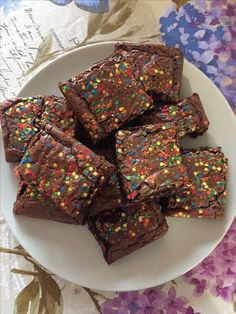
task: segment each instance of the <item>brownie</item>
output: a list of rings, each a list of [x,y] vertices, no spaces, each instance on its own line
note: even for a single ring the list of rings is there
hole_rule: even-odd
[[[35,96],[37,97],[19,98],[4,101],[0,108],[1,117],[1,124],[2,128],[3,140],[5,152],[5,158],[7,162],[15,162],[20,161],[23,156],[28,145],[32,137],[38,132],[39,128],[38,122],[43,108],[43,103],[44,97],[40,96]]]
[[[130,130],[119,130],[116,136],[117,141],[116,144],[117,162],[124,192],[127,196],[128,200],[134,201],[138,201],[146,199],[156,197],[187,184],[188,180],[186,169],[182,162],[178,141],[177,133],[172,122],[164,124],[148,125],[137,128]]]
[[[127,59],[132,64],[136,79],[144,86],[145,90],[152,93],[160,99],[165,101],[178,102],[182,80],[183,64],[183,55],[180,49],[157,44],[146,44],[124,43],[117,43],[115,46],[115,54],[123,56],[125,60]]]
[[[144,114],[140,118],[140,124],[153,124],[169,122],[173,122],[180,136],[182,136],[186,134],[190,134],[195,137],[204,133],[208,129],[209,123],[208,119],[205,113],[202,103],[198,94],[195,93],[191,96],[186,98],[177,104],[164,104],[159,102],[155,103],[153,110]]]
[[[51,220],[64,223],[74,224],[78,224],[77,218],[72,217],[62,210],[54,205],[53,201],[44,194],[38,191],[37,186],[27,185],[21,181],[19,185],[16,201],[15,201],[13,210],[15,214],[20,215],[36,218]]]
[[[119,183],[118,177],[116,173],[115,173],[111,175],[111,176],[108,180],[104,185],[102,189],[97,193],[92,202],[90,207],[89,208],[90,216],[96,216],[102,212],[115,209],[121,206],[124,202]]]
[[[59,83],[59,87],[64,95],[70,107],[71,107],[79,121],[82,124],[91,140],[94,144],[103,139],[129,121],[135,118],[152,107],[153,103],[152,98],[146,92],[142,86],[133,75],[132,64],[125,61],[123,62],[121,56],[113,56],[94,65],[86,71],[70,79],[64,83]]]
[[[75,135],[76,125],[76,121],[74,117],[73,111],[67,107],[65,98],[53,95],[51,96],[46,96],[44,102],[44,106],[40,121],[41,126],[45,126],[48,122],[49,123],[53,125],[62,131],[65,132],[66,135],[70,137],[74,137]]]
[[[47,124],[45,129],[40,131],[32,140],[24,156],[16,170],[17,176],[29,185],[38,185],[38,190],[46,195],[53,200],[56,206],[62,209],[67,213],[78,220],[81,224],[85,223],[87,213],[87,209],[96,193],[103,185],[115,170],[115,166],[108,162],[102,157],[97,155],[84,145],[72,138],[67,137],[66,134]]]
[[[190,181],[188,185],[184,187],[180,187],[174,196],[171,196],[162,200],[164,213],[168,216],[190,218],[222,218],[224,215],[224,211],[226,204],[226,186],[227,164],[227,160],[219,147],[217,148],[186,149],[182,153],[183,164],[186,166]]]
[[[125,256],[146,245],[164,235],[168,231],[168,226],[164,217],[161,212],[160,208],[155,204],[151,203],[138,203],[128,207],[124,207],[114,210],[112,214],[109,212],[101,215],[88,221],[89,228],[95,237],[102,249],[104,257],[109,265],[120,258]]]
[[[64,97],[50,96],[34,96],[36,97],[18,98],[11,100],[6,100],[2,105],[0,110],[1,112],[1,120],[6,162],[16,162],[21,160],[32,138],[45,124],[50,122],[63,131],[69,136],[74,136],[74,132],[76,127],[76,122],[73,116],[73,112],[66,107],[66,102]]]

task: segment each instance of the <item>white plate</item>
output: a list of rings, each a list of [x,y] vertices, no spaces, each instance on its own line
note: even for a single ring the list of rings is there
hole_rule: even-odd
[[[5,163],[3,155],[3,149],[1,143],[1,205],[8,223],[16,237],[27,251],[40,263],[52,272],[68,280],[84,286],[97,289],[122,291],[129,290],[141,289],[161,284],[177,277],[189,270],[201,261],[211,252],[221,239],[229,227],[235,215],[236,209],[236,164],[235,160],[236,150],[236,126],[235,119],[229,105],[220,92],[209,79],[189,62],[184,62],[183,96],[189,96],[194,92],[198,92],[201,96],[210,124],[209,130],[202,136],[196,139],[186,139],[187,145],[195,146],[204,145],[221,145],[225,154],[229,159],[228,194],[228,202],[225,217],[222,221],[209,220],[179,219],[172,218],[168,219],[169,231],[166,236],[122,259],[108,266],[103,258],[100,248],[86,226],[73,226],[59,223],[24,217],[15,217],[12,212],[13,203],[16,195],[17,183],[13,173],[13,165]],[[42,69],[28,81],[17,95],[24,96],[43,94],[60,94],[56,82],[65,80],[85,69],[96,61],[108,56],[113,51],[114,43],[103,43],[80,48],[64,55]]]

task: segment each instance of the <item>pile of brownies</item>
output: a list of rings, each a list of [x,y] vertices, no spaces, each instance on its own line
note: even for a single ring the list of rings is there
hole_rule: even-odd
[[[6,100],[1,106],[1,120],[6,162],[21,162],[16,167],[16,176],[20,181],[14,209],[15,214],[81,225],[86,223],[100,245],[106,260],[109,264],[158,238],[166,233],[168,229],[165,216],[189,218],[221,218],[225,214],[227,161],[219,147],[210,148],[186,149],[180,147],[179,139],[187,134],[195,138],[207,130],[209,123],[198,93],[180,101],[179,96],[181,86],[183,66],[183,55],[179,49],[158,45],[151,45],[123,43],[117,43],[112,55],[64,83],[59,83],[59,87],[64,97],[52,96],[39,96]]]

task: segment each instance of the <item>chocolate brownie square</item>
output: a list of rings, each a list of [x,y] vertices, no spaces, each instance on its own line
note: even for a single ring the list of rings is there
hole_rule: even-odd
[[[183,64],[183,55],[180,49],[157,44],[117,43],[115,46],[115,54],[123,56],[124,60],[128,60],[129,63],[133,64],[133,69],[136,78],[144,87],[146,91],[150,92],[160,100],[174,102],[178,102],[182,80]]]
[[[124,201],[120,187],[118,177],[116,173],[115,173],[111,175],[111,176],[108,180],[104,185],[102,189],[97,193],[92,202],[90,207],[89,208],[90,216],[96,216],[102,212],[115,209],[121,206],[124,202]]]
[[[224,215],[224,211],[226,203],[226,187],[227,165],[227,160],[219,147],[217,148],[186,149],[182,153],[183,164],[186,166],[190,181],[187,186],[179,188],[175,195],[169,197],[162,200],[163,208],[165,215],[174,217],[195,218],[222,218]]]
[[[39,125],[38,123],[43,109],[43,105],[44,97],[40,96],[33,97],[23,98],[18,98],[4,101],[0,108],[0,115],[2,130],[3,140],[5,152],[5,158],[7,162],[15,162],[20,161],[23,156],[28,145],[33,136],[37,133],[39,129]]]
[[[98,242],[102,249],[104,257],[108,264],[110,264],[119,259],[150,243],[165,234],[168,230],[168,226],[164,217],[161,212],[160,208],[155,203],[138,203],[140,204],[135,204],[128,207],[123,207],[115,210],[111,213],[110,211],[99,216],[88,221],[89,228]]]
[[[37,97],[19,98],[11,100],[6,100],[2,105],[0,109],[1,113],[1,120],[6,162],[16,162],[21,160],[33,136],[47,123],[53,124],[69,136],[75,136],[76,122],[72,111],[67,108],[64,97],[52,96],[35,96]]]
[[[190,134],[195,137],[204,133],[208,129],[209,123],[208,119],[204,110],[202,103],[198,94],[195,93],[191,96],[186,98],[177,104],[165,104],[158,102],[154,104],[154,109],[144,114],[140,118],[140,124],[155,124],[160,123],[173,122],[178,132],[179,136],[183,136],[186,134]]]
[[[61,209],[56,207],[52,200],[38,190],[36,186],[23,184],[22,180],[19,184],[19,186],[16,201],[15,201],[13,210],[16,215],[21,215],[30,217],[56,221],[59,222],[71,224],[78,224],[76,218],[70,216],[66,212]]]
[[[73,111],[67,107],[66,101],[64,97],[54,96],[56,95],[52,95],[50,96],[45,96],[44,103],[43,111],[40,119],[40,123],[41,127],[43,127],[47,124],[49,124],[53,125],[62,131],[69,137],[75,137],[75,132],[77,125],[76,126],[76,121],[74,117]]]
[[[188,183],[188,178],[185,166],[182,163],[182,159],[178,143],[177,131],[172,123],[148,125],[130,130],[120,130],[116,135],[117,143],[116,141],[117,162],[124,192],[126,193],[128,200],[137,201],[143,200],[149,198],[157,197],[171,190],[174,190]]]
[[[104,138],[119,128],[127,122],[135,118],[152,107],[152,99],[143,88],[142,85],[137,83],[132,70],[132,65],[127,62],[123,62],[119,56],[114,56],[94,65],[88,70],[72,78],[64,83],[59,83],[59,86],[66,99],[76,116],[87,132],[92,142],[95,143]]]
[[[40,131],[32,140],[27,151],[18,167],[16,172],[18,177],[24,181],[27,185],[38,185],[38,190],[52,199],[56,206],[62,209],[68,214],[77,219],[81,224],[85,223],[87,213],[87,209],[96,193],[108,179],[115,170],[115,166],[108,162],[102,157],[97,155],[84,145],[72,138],[67,138],[66,134],[47,124],[45,129]]]

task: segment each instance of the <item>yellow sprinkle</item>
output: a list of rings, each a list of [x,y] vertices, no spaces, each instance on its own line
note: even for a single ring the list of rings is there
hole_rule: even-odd
[[[53,167],[56,168],[57,167],[57,163],[53,163]]]
[[[66,171],[63,169],[61,169],[61,172],[64,173]]]
[[[172,80],[171,81],[170,79],[169,84],[172,84]]]
[[[120,107],[119,110],[119,111],[123,111],[124,109],[124,107]]]
[[[160,74],[163,75],[165,73],[162,71],[160,71]]]
[[[175,115],[176,115],[176,111],[173,111],[172,114]]]
[[[198,174],[198,172],[196,171],[194,171],[194,176],[197,176]]]
[[[208,172],[206,171],[209,171],[209,169],[205,167],[204,170],[204,171]]]
[[[19,130],[16,130],[15,133],[18,134],[19,134]]]
[[[63,152],[60,152],[59,155],[59,157],[63,157],[64,153],[63,155]]]
[[[201,214],[203,213],[203,210],[200,209],[198,212]]]
[[[82,88],[82,90],[85,90],[85,85],[83,85]]]
[[[161,144],[161,142],[157,141],[156,143],[159,147]]]
[[[164,169],[164,173],[167,173],[165,174],[169,173],[168,169]]]
[[[149,107],[151,105],[148,103],[146,103],[146,107]]]
[[[203,164],[203,162],[201,160],[199,164],[202,166]]]
[[[145,176],[143,175],[141,175],[141,179],[144,180],[145,178]]]
[[[91,165],[88,169],[90,170],[88,171],[92,171],[94,169]]]
[[[154,150],[152,149],[154,148],[150,147],[148,149],[150,152]]]
[[[119,119],[117,118],[115,118],[115,122],[119,122]]]
[[[138,219],[139,222],[142,222],[143,218],[142,216],[139,216]]]
[[[121,203],[121,199],[117,199],[117,203],[121,204],[119,203]]]
[[[180,202],[180,198],[176,198],[176,202]]]
[[[153,72],[158,73],[158,70],[156,69],[153,70],[155,71]]]
[[[115,67],[118,68],[120,64],[118,62],[117,64],[116,62]]]
[[[74,172],[76,171],[72,172],[72,176],[76,176],[76,172]]]
[[[110,73],[109,76],[112,77],[113,77],[113,73]]]
[[[79,177],[79,175],[75,175],[74,179],[75,177],[76,181]]]
[[[183,215],[183,213],[181,212],[179,212],[179,216],[182,217]]]
[[[26,166],[28,169],[31,168],[31,164],[29,163],[27,163]]]
[[[208,163],[205,163],[204,166],[208,167]]]
[[[223,195],[226,196],[227,195],[227,191],[224,191]]]
[[[162,129],[165,130],[166,128],[165,124],[163,127],[162,125]]]
[[[187,210],[189,209],[189,206],[187,206],[183,207]]]
[[[187,193],[189,196],[190,192],[191,191],[186,191],[186,195]]]
[[[137,235],[133,232],[132,231],[132,236],[135,237]]]
[[[195,162],[195,166],[199,166],[199,163]]]
[[[80,211],[76,211],[75,214],[78,215],[80,214]]]
[[[120,148],[116,151],[118,151],[118,153],[122,153],[122,149]]]
[[[134,173],[136,171],[136,167],[133,167],[132,170]]]
[[[221,167],[217,167],[217,171],[221,171]]]
[[[72,187],[69,187],[68,190],[69,191],[71,192],[73,190]]]
[[[164,166],[164,163],[162,162],[160,162],[160,166]]]
[[[125,217],[125,213],[123,211],[121,214],[122,217]]]
[[[123,226],[125,228],[127,228],[127,223],[124,223]]]
[[[178,160],[177,159],[176,164],[181,164],[181,162],[182,161]]]
[[[61,120],[60,123],[63,124],[66,122],[63,120]]]
[[[107,116],[106,115],[102,115],[101,118],[102,120],[106,120]]]
[[[89,194],[85,192],[84,194],[83,192],[83,197],[87,197],[88,195]]]
[[[140,78],[141,82],[143,79],[143,77],[141,75]]]
[[[64,207],[65,205],[65,203],[63,202],[61,202],[61,207]]]
[[[33,197],[34,195],[33,191],[32,193],[31,191],[30,196]]]
[[[93,172],[93,175],[96,176],[98,175],[98,172],[94,171],[96,172]]]

